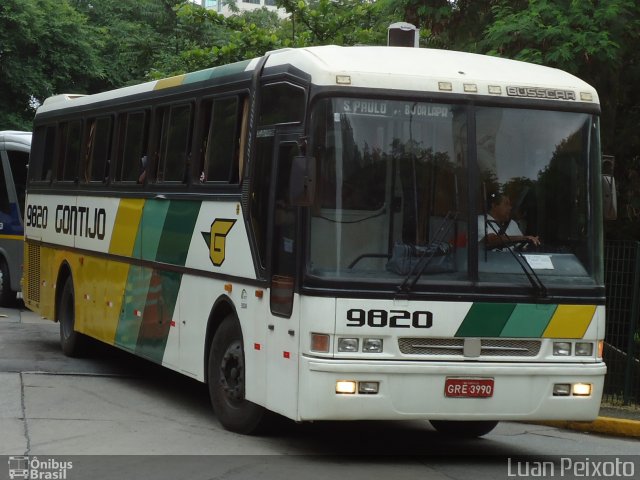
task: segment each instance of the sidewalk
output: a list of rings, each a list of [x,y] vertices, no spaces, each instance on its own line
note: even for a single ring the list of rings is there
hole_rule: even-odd
[[[592,422],[558,421],[534,422],[537,423],[555,427],[587,432],[627,437],[640,438],[640,408],[635,408],[623,406],[602,406],[600,410],[598,418]]]

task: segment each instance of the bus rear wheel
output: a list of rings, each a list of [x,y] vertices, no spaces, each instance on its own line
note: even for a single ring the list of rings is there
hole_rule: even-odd
[[[230,314],[222,323],[215,334],[211,344],[208,365],[208,385],[211,402],[214,410],[219,420],[225,429],[238,433],[249,434],[255,434],[263,430],[266,424],[267,413],[264,408],[245,399],[245,363],[242,334],[239,323],[234,316]]]
[[[480,437],[489,433],[497,426],[498,422],[496,421],[457,421],[431,420],[430,423],[438,432],[444,435],[460,438],[473,438]]]
[[[66,356],[73,357],[79,357],[84,355],[86,347],[87,337],[75,330],[75,299],[73,283],[70,277],[65,282],[60,296],[56,311],[56,320],[58,321],[60,329],[60,343],[62,351]]]

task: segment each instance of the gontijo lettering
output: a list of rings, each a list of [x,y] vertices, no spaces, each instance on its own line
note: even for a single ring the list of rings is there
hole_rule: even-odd
[[[81,206],[57,205],[55,215],[55,229],[57,233],[92,238],[104,239],[106,230],[106,212],[104,208],[92,208]]]

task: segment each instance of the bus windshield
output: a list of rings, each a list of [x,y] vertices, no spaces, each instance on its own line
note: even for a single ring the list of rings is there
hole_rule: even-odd
[[[318,184],[315,206],[311,209],[308,273],[317,279],[399,284],[409,275],[417,275],[416,288],[472,281],[484,283],[531,286],[531,271],[545,287],[593,286],[602,283],[602,258],[597,258],[602,234],[591,219],[599,209],[597,176],[599,157],[597,118],[586,113],[495,107],[473,107],[440,103],[374,99],[337,98],[318,101],[312,113],[312,149],[318,161]]]

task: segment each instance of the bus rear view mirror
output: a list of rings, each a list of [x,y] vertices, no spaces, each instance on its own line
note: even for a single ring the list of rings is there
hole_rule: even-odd
[[[602,179],[603,207],[604,220],[617,220],[617,195],[614,175],[609,175],[603,174]]]
[[[316,179],[316,158],[309,156],[295,156],[292,162],[289,185],[290,204],[293,206],[310,206],[314,203]]]

